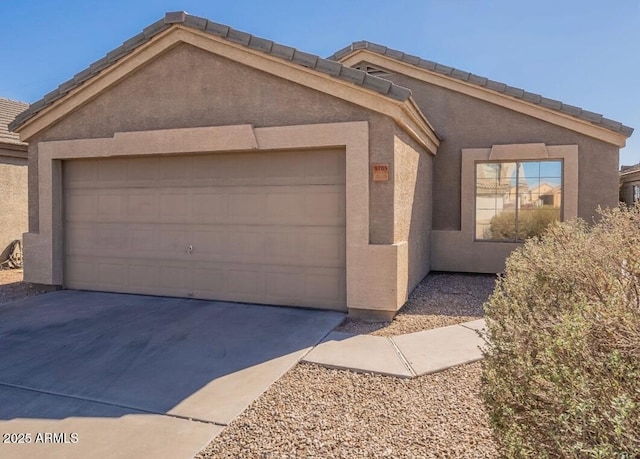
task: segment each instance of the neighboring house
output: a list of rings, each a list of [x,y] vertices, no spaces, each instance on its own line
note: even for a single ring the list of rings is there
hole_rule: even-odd
[[[8,124],[20,113],[28,108],[28,104],[7,99],[0,98],[0,267],[7,260],[13,241],[22,240],[22,235],[28,230],[27,219],[27,144],[20,141],[18,134],[8,131]]]
[[[619,177],[620,179],[620,200],[628,205],[633,205],[640,200],[640,164],[632,166],[622,166]]]
[[[410,292],[430,270],[499,272],[517,242],[555,218],[592,217],[597,206],[617,205],[618,153],[633,129],[594,113],[367,42],[355,43],[327,60],[184,13],[170,13],[35,103],[11,125],[29,145],[30,175],[29,233],[25,237],[25,276],[28,281],[73,288],[335,309],[371,318],[390,318],[405,303]]]

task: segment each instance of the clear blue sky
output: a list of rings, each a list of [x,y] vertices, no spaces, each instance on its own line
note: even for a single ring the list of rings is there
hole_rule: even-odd
[[[183,10],[235,28],[325,57],[354,41],[365,39],[534,92],[594,111],[637,129],[621,153],[621,164],[640,163],[640,0],[406,0],[316,0],[208,1],[186,0],[23,0],[0,2],[2,57],[0,75],[0,96],[32,103],[168,12]]]

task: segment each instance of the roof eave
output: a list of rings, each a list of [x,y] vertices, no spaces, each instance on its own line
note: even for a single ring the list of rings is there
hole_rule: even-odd
[[[255,36],[203,18],[187,14],[183,11],[165,13],[165,17],[145,28],[142,32],[127,40],[123,44],[65,82],[33,104],[16,118],[10,125],[11,130],[19,132],[20,128],[29,118],[36,116],[39,112],[96,76],[102,71],[134,51],[166,30],[175,26],[179,26],[195,30],[256,51],[290,61],[301,66],[312,68],[337,78],[357,84],[396,100],[407,100],[410,96],[410,91],[389,81],[317,56]]]
[[[356,42],[350,46],[345,48],[328,57],[346,65],[355,65],[365,60],[374,65],[383,66],[387,65],[387,69],[410,76],[415,77],[417,72],[434,76],[443,81],[447,81],[449,85],[439,84],[448,87],[457,86],[457,89],[472,88],[477,89],[476,94],[469,94],[470,91],[460,91],[487,101],[487,97],[477,97],[482,93],[489,93],[510,102],[507,107],[534,116],[536,111],[546,116],[537,116],[547,121],[552,122],[549,115],[558,115],[558,124],[623,148],[634,129],[621,123],[605,118],[601,115],[575,107],[496,82],[448,67],[444,66],[393,50],[389,50],[385,47],[367,42]],[[577,125],[567,126],[572,123],[560,122],[561,119],[570,119],[589,129],[578,129]],[[528,107],[528,110],[517,110],[518,107]],[[408,68],[415,69],[416,72],[406,72]],[[388,68],[389,63],[395,64],[395,68]],[[539,103],[534,103],[535,97],[539,98]],[[432,78],[429,82],[437,84]],[[485,82],[480,85],[474,81]],[[389,56],[387,52],[391,52],[394,56]],[[497,103],[494,98],[491,102]]]
[[[122,55],[116,60],[104,67],[93,65],[94,69],[101,68],[85,78],[85,73],[91,73],[91,67],[80,73],[82,82],[73,87],[68,87],[56,94],[39,102],[32,114],[16,121],[14,128],[21,136],[22,140],[29,140],[55,122],[81,106],[124,78],[129,74],[167,50],[180,43],[185,43],[215,52],[221,56],[240,61],[273,75],[287,77],[292,81],[311,87],[391,117],[431,153],[435,154],[439,140],[411,97],[411,92],[386,80],[371,76],[363,72],[325,60],[316,61],[316,66],[328,63],[339,75],[332,75],[330,69],[320,69],[300,63],[300,59],[310,59],[304,52],[288,60],[272,53],[265,53],[263,49],[255,49],[237,41],[246,41],[244,37],[235,37],[233,41],[222,37],[217,33],[207,33],[202,27],[180,22],[173,22],[167,27],[158,30],[152,38],[137,45],[135,49]],[[356,77],[367,85],[359,84],[351,80]],[[246,59],[246,53],[252,54],[257,59]],[[244,53],[240,59],[238,53]]]

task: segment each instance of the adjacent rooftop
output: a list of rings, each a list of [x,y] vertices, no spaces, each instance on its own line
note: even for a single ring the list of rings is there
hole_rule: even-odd
[[[9,144],[19,146],[25,146],[26,144],[20,141],[18,134],[10,131],[7,126],[14,120],[14,118],[30,106],[26,103],[3,98],[0,98],[0,144]]]

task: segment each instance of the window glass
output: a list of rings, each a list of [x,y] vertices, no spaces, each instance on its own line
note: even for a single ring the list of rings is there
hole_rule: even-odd
[[[485,162],[476,164],[476,188],[475,237],[480,240],[519,241],[541,234],[551,222],[560,220],[562,203],[562,161],[523,161],[521,162]]]

